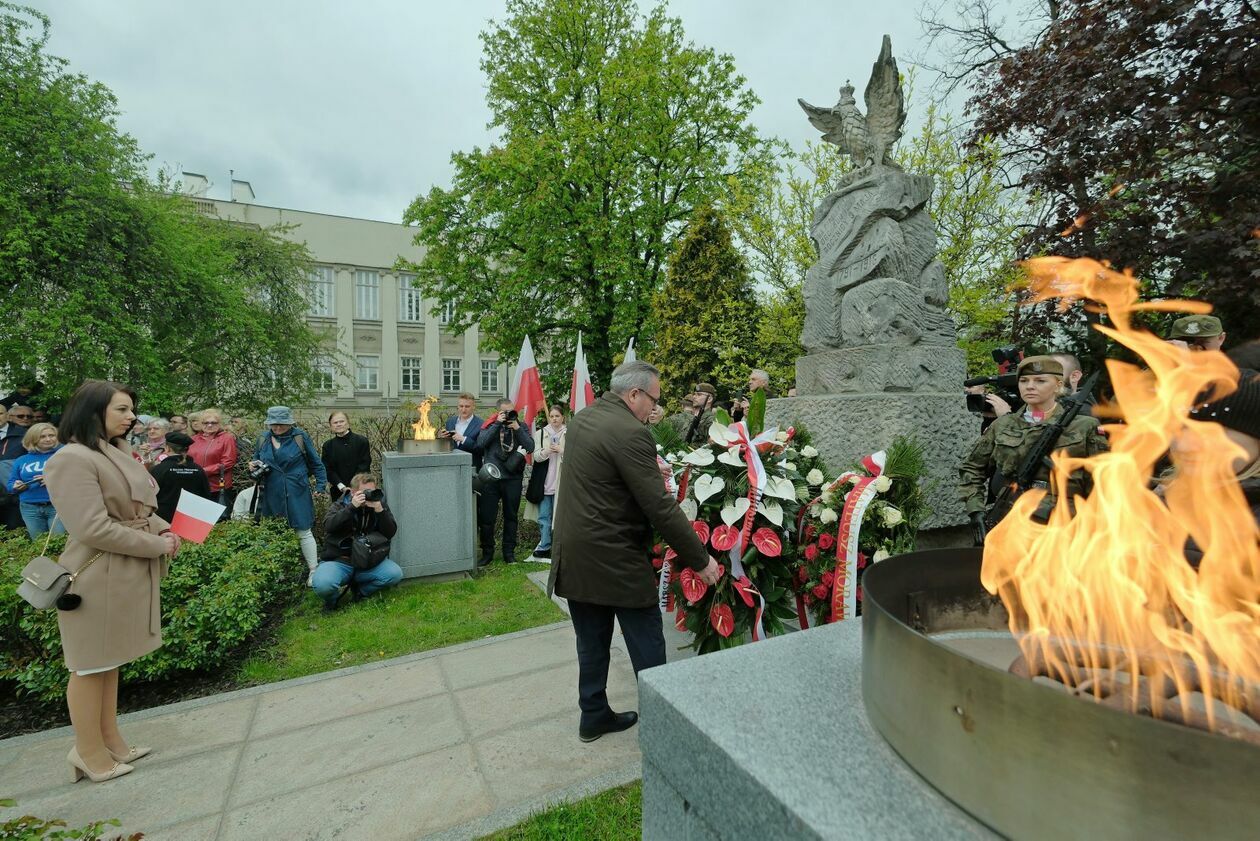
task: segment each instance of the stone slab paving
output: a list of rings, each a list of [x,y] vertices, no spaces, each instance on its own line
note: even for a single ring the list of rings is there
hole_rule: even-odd
[[[130,775],[102,784],[68,783],[65,755],[73,743],[69,727],[0,741],[0,796],[16,798],[20,813],[65,818],[73,826],[104,818],[120,818],[126,832],[143,831],[151,841],[227,841],[237,839],[469,839],[512,824],[538,809],[591,794],[640,777],[637,728],[584,745],[577,739],[576,660],[573,630],[566,622],[378,663],[161,707],[121,717],[131,742],[155,748]],[[615,643],[609,681],[609,700],[615,709],[637,709],[637,690],[629,661],[619,637]]]

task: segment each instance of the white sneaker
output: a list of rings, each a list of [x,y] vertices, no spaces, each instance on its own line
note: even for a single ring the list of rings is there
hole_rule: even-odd
[[[314,570],[311,570],[308,575],[307,584],[308,588],[313,588],[313,578]]]

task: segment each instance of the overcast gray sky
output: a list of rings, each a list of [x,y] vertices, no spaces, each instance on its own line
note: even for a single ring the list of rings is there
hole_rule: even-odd
[[[251,182],[259,203],[396,222],[415,195],[449,183],[451,152],[489,144],[479,34],[488,19],[503,19],[502,0],[457,0],[453,2],[386,0],[217,0],[33,0],[53,20],[50,52],[70,60],[72,68],[108,85],[120,100],[122,129],[136,137],[158,166],[206,174],[214,184],[211,196],[227,197],[228,170]],[[916,0],[817,2],[793,0],[674,0],[669,7],[694,42],[734,55],[736,66],[762,101],[752,116],[760,131],[798,145],[817,135],[795,102],[798,96],[819,105],[832,104],[847,77],[861,94],[884,33],[890,34],[903,72],[921,49]]]

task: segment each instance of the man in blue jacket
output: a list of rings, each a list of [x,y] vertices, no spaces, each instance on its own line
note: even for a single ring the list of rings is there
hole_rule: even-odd
[[[452,439],[455,449],[471,453],[474,472],[480,469],[482,461],[482,454],[478,444],[478,437],[484,421],[475,415],[475,398],[470,393],[464,392],[459,395],[457,401],[457,415],[446,418],[442,436]]]

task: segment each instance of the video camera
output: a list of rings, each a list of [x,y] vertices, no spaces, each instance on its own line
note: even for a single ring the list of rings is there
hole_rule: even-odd
[[[1015,370],[1025,354],[1014,346],[1002,346],[992,350],[992,356],[1001,373],[996,376],[978,377],[963,381],[964,387],[984,386],[992,387],[993,393],[1011,406],[1012,412],[1024,404],[1018,393],[1018,377]],[[987,402],[985,394],[970,394],[966,395],[967,408],[970,413],[983,415],[991,412],[991,408]]]

